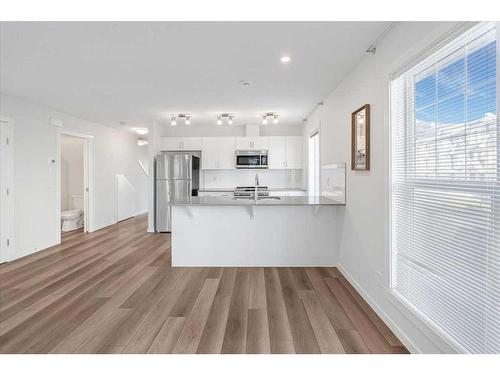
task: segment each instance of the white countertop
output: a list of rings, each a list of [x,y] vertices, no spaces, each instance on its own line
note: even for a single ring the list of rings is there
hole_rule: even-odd
[[[338,201],[334,199],[321,196],[308,196],[280,197],[280,199],[260,199],[256,201],[253,199],[235,199],[234,197],[222,196],[200,196],[196,197],[191,197],[188,199],[169,202],[169,205],[174,206],[345,206],[345,203]]]

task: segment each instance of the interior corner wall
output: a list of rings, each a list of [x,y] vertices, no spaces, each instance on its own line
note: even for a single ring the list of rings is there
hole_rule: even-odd
[[[115,223],[115,174],[124,174],[137,190],[136,205],[138,213],[147,212],[147,178],[139,165],[140,152],[136,136],[129,132],[123,131],[72,116],[29,101],[5,94],[0,94],[0,114],[14,120],[14,186],[15,194],[14,211],[15,259],[59,243],[60,212],[56,208],[60,207],[57,195],[57,166],[51,166],[49,159],[59,159],[57,154],[58,128],[50,125],[50,117],[62,120],[63,125],[61,129],[82,134],[93,136],[93,158],[91,167],[93,171],[93,204],[90,208],[92,225],[91,230],[96,230]]]
[[[436,334],[422,321],[399,302],[390,291],[389,214],[389,82],[392,74],[431,46],[459,24],[453,22],[402,22],[396,24],[379,44],[375,55],[366,55],[360,64],[354,68],[324,101],[309,117],[304,131],[305,139],[314,128],[320,128],[320,155],[322,165],[344,161],[347,165],[346,180],[346,206],[338,209],[338,219],[337,236],[340,255],[339,268],[363,296],[412,352],[436,353],[456,351],[446,341]],[[350,166],[351,113],[366,103],[371,105],[370,135],[371,139],[371,171],[351,171]]]

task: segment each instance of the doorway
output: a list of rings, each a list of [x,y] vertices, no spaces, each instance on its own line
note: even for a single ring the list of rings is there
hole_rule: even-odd
[[[8,261],[15,257],[14,238],[14,195],[13,182],[14,162],[13,121],[1,118],[0,121],[0,208],[0,263]]]
[[[60,222],[59,229],[59,238],[61,238],[62,233],[77,230],[83,230],[83,232],[91,232],[92,228],[91,224],[92,214],[91,210],[92,204],[91,172],[92,148],[92,136],[60,130],[58,137],[58,180],[57,199],[58,205],[57,214]]]
[[[316,130],[311,133],[309,140],[308,148],[309,152],[308,157],[308,172],[309,170],[308,186],[309,196],[320,196],[320,160],[319,137],[319,130]]]

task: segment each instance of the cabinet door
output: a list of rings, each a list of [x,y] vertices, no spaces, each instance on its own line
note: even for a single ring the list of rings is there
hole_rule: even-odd
[[[235,137],[235,146],[237,150],[250,150],[254,149],[259,150],[268,150],[269,146],[269,137]]]
[[[303,168],[302,151],[303,141],[303,137],[297,136],[286,136],[286,160],[285,164],[287,169],[299,169]]]
[[[282,136],[270,136],[269,139],[269,160],[268,165],[269,169],[282,169],[286,168],[286,163],[285,165],[286,157],[286,137]]]
[[[193,151],[197,151],[201,150],[201,144],[202,142],[200,137],[184,137],[180,139],[182,149],[184,150]]]
[[[201,157],[202,165],[202,169],[215,169],[218,161],[218,154],[217,137],[204,137],[202,140],[202,153]]]
[[[250,137],[250,140],[252,145],[252,149],[263,150],[268,150],[269,148],[269,137]]]
[[[161,144],[161,150],[164,151],[181,150],[182,148],[182,143],[181,138],[177,137],[162,137]]]
[[[202,169],[235,169],[235,141],[233,137],[204,137],[202,140]]]
[[[251,137],[235,137],[235,148],[238,150],[248,150],[253,148],[252,145],[252,141]]]
[[[218,155],[218,164],[217,169],[235,169],[236,160],[235,151],[235,141],[234,137],[219,137],[217,142],[219,150]]]

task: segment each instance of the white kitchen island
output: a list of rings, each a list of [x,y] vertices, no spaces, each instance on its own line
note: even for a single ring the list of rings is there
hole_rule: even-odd
[[[335,242],[336,210],[345,205],[343,201],[322,197],[281,197],[281,199],[264,199],[256,201],[252,199],[235,199],[231,197],[203,196],[205,197],[192,197],[188,200],[171,202],[172,210],[172,234],[171,238],[172,266],[254,267],[259,266],[335,266],[337,262]]]

